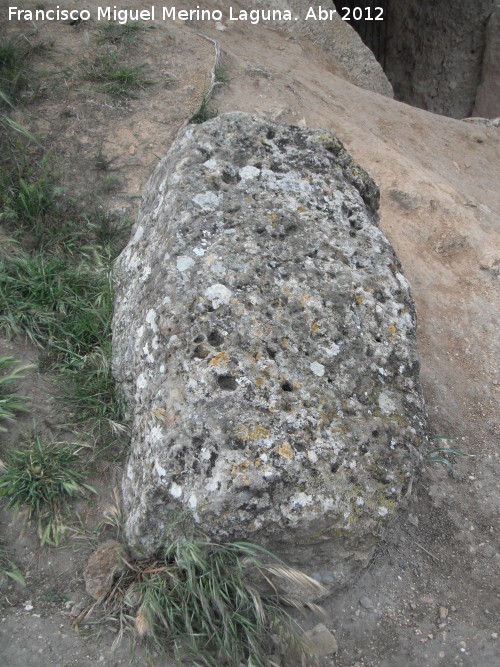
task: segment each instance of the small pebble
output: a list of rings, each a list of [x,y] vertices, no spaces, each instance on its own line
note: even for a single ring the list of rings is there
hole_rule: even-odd
[[[367,609],[373,609],[374,605],[374,604],[371,599],[366,596],[362,596],[359,600],[360,605],[364,608]]]
[[[445,606],[440,606],[439,609],[439,618],[443,620],[447,618],[449,613],[448,608],[444,607]]]
[[[498,633],[494,632],[492,633],[491,634],[491,638],[495,640],[498,639]]]

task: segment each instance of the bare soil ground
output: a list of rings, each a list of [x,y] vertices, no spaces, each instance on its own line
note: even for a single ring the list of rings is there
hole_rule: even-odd
[[[451,445],[475,457],[457,460],[452,477],[445,467],[427,462],[411,500],[385,535],[372,565],[353,589],[326,602],[327,624],[338,640],[339,651],[324,663],[337,667],[496,667],[500,665],[499,446],[500,349],[499,324],[500,206],[500,130],[436,116],[353,86],[336,75],[338,69],[311,41],[263,25],[235,24],[220,32],[213,24],[191,25],[159,21],[136,34],[122,53],[132,63],[148,63],[147,84],[137,90],[137,98],[118,101],[84,78],[79,63],[92,54],[100,30],[96,24],[71,26],[62,23],[10,24],[7,29],[47,45],[34,59],[41,86],[15,117],[32,130],[43,133],[72,196],[133,217],[144,185],[158,159],[164,155],[179,128],[200,105],[213,62],[213,45],[197,34],[198,30],[219,40],[230,83],[218,88],[213,104],[221,112],[235,110],[267,114],[281,121],[332,130],[356,159],[377,181],[381,190],[380,225],[396,248],[417,303],[423,388],[428,407],[430,433],[454,438]],[[92,532],[112,498],[111,490],[120,478],[119,466],[110,463],[91,482],[101,493],[96,501],[78,503],[79,532],[60,549],[40,548],[33,529],[20,536],[19,528],[5,512],[0,518],[5,539],[28,582],[25,590],[6,580],[0,586],[0,662],[8,667],[133,664],[126,645],[112,651],[113,630],[104,630],[101,645],[71,630],[71,611],[86,599],[81,571],[96,542]],[[30,398],[30,413],[0,439],[2,450],[16,445],[23,431],[37,422],[48,436],[69,439],[81,436],[65,430],[53,378],[34,369],[18,387]],[[36,361],[36,351],[22,341],[0,340],[0,355],[10,354],[24,361]]]

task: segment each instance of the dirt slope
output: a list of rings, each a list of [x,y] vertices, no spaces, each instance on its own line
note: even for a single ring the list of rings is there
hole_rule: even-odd
[[[195,34],[198,29],[218,40],[231,83],[218,89],[214,104],[220,112],[235,110],[267,113],[284,122],[331,129],[381,186],[381,226],[396,248],[417,302],[423,385],[432,433],[457,438],[452,445],[476,457],[458,461],[453,478],[440,465],[428,463],[408,509],[408,514],[389,531],[375,561],[354,590],[327,602],[328,624],[338,639],[339,653],[327,663],[339,667],[449,667],[495,667],[500,664],[499,529],[499,450],[500,338],[498,334],[500,272],[500,130],[436,116],[361,89],[336,76],[339,69],[311,42],[266,26],[235,23],[222,32],[207,24],[156,23],[153,30],[142,31],[130,52],[134,58],[149,61],[152,84],[139,91],[138,97],[119,106],[81,81],[76,64],[91,47],[96,27],[38,24],[39,35],[52,44],[39,66],[51,72],[45,92],[22,112],[18,119],[47,133],[55,154],[61,155],[72,189],[91,200],[97,193],[105,207],[133,211],[142,188],[158,158],[163,156],[180,125],[197,107],[212,65],[213,44]],[[0,655],[5,665],[110,665],[131,663],[126,652],[110,653],[109,641],[99,649],[71,634],[65,602],[82,594],[81,569],[86,554],[78,552],[69,566],[65,554],[53,556],[44,549],[37,563],[29,554],[35,539],[29,535],[16,544],[21,566],[31,564],[28,591],[5,590],[0,609]],[[109,193],[95,162],[100,154],[111,161],[119,185]],[[51,589],[47,579],[57,579],[62,601],[45,602],[38,591]],[[35,609],[27,612],[23,601],[33,600]],[[0,342],[0,354],[11,344]],[[18,357],[26,354],[16,343]],[[103,490],[102,509],[108,498]]]

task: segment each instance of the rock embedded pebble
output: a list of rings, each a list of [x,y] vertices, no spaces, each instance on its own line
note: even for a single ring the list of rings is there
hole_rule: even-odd
[[[147,184],[134,234],[116,264],[116,303],[113,327],[113,369],[133,416],[132,449],[123,480],[125,531],[129,543],[147,555],[155,554],[173,517],[182,510],[213,540],[245,539],[268,547],[290,563],[313,573],[332,589],[350,582],[369,561],[384,528],[410,489],[421,464],[425,437],[425,409],[419,385],[414,303],[394,250],[377,225],[379,194],[376,184],[350,157],[338,140],[328,132],[283,125],[243,113],[229,113],[200,125],[183,129]]]

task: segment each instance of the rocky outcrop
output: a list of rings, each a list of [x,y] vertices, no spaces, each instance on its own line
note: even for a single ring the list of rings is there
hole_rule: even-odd
[[[417,107],[456,118],[463,118],[471,115],[481,77],[482,60],[486,42],[486,26],[496,0],[436,0],[424,3],[419,0],[392,0],[388,5],[387,19],[388,23],[387,30],[388,37],[385,58],[385,71],[393,85],[395,97]]]
[[[497,5],[488,21],[486,32],[486,42],[482,65],[481,80],[476,97],[474,111],[474,116],[493,118],[500,116],[500,4]]]
[[[117,263],[114,329],[114,371],[133,412],[133,442],[123,484],[126,535],[130,544],[151,555],[159,546],[167,524],[182,510],[214,540],[243,539],[262,544],[332,587],[349,582],[370,558],[382,530],[412,486],[424,438],[425,412],[419,388],[413,300],[394,251],[377,226],[378,188],[329,132],[280,125],[242,113],[229,113],[199,126],[184,128],[148,183],[133,236]]]
[[[297,21],[282,21],[282,27],[293,33],[305,35],[321,47],[322,52],[331,58],[339,65],[343,77],[355,85],[392,98],[393,94],[392,86],[379,63],[370,49],[365,45],[360,37],[354,29],[336,13],[327,18],[320,18],[336,8],[332,2],[327,3],[314,0],[273,0],[272,9],[290,10]],[[248,0],[243,6],[269,10],[270,6],[269,0]],[[311,18],[305,20],[308,14],[312,9]],[[324,10],[322,15],[319,10]]]

